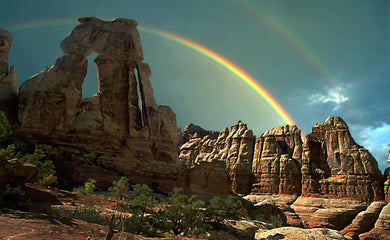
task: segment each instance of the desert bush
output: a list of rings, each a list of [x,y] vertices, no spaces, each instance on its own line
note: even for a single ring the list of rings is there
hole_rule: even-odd
[[[137,216],[143,216],[148,213],[152,213],[153,203],[154,205],[152,193],[153,191],[148,185],[144,184],[135,184],[137,185],[132,185],[133,191],[133,192],[127,200],[129,205],[129,210]]]
[[[174,193],[171,198],[171,202],[162,213],[164,219],[168,229],[169,229],[176,235],[182,233],[189,235],[193,233],[200,227],[203,225],[203,216],[200,211],[200,208],[204,206],[204,202],[197,199],[195,195],[189,196],[185,194],[183,188],[175,188]]]
[[[36,166],[40,169],[41,177],[41,178],[37,180],[37,183],[41,185],[49,185],[57,182],[57,178],[53,175],[56,173],[55,168],[55,167],[52,161],[46,158],[46,153],[41,149],[36,148],[33,153],[26,153],[24,154],[20,152],[17,153],[15,157],[24,162],[32,164]]]
[[[155,214],[157,213],[153,210],[154,204],[152,193],[153,191],[148,185],[144,184],[137,184],[132,186],[133,192],[127,200],[128,210],[134,214],[130,217],[123,220],[123,226],[125,231],[138,234],[142,234],[146,236],[153,237],[159,236],[157,232],[159,228],[158,223],[162,220]]]
[[[16,149],[15,145],[11,144],[12,145],[8,145],[6,148],[0,149],[0,165],[4,165],[8,162],[6,161],[15,158],[15,149]]]
[[[102,217],[100,212],[93,208],[88,206],[89,207],[79,208],[75,211],[65,212],[64,211],[63,216],[76,219],[82,220],[90,223],[94,223],[104,225],[106,224],[106,220]]]
[[[227,198],[215,197],[210,200],[210,204],[207,207],[205,213],[205,217],[210,221],[215,221],[220,222],[224,219],[238,219],[239,217],[239,212],[240,208],[238,204],[237,205],[238,197],[230,195]]]
[[[0,111],[0,142],[1,142],[8,138],[12,133],[12,128],[8,121],[8,120],[4,112]]]
[[[43,213],[48,215],[57,217],[61,216],[61,212],[60,210],[56,208],[52,208],[52,206],[50,205],[43,205],[39,207],[36,211],[38,213]]]
[[[55,171],[55,167],[52,161],[46,158],[46,155],[44,151],[40,149],[35,149],[33,153],[28,153],[16,152],[16,148],[14,144],[11,144],[0,150],[0,165],[4,164],[9,160],[15,158],[27,163],[30,163],[36,166],[40,169],[41,178],[37,180],[37,184],[44,184],[49,185],[57,182],[55,175],[54,177]],[[8,138],[12,133],[12,126],[8,123],[7,118],[4,113],[0,111],[0,143]],[[48,178],[50,175],[54,175],[52,177]],[[42,179],[46,177],[48,179]]]
[[[282,217],[278,214],[273,214],[275,215],[271,215],[269,218],[271,223],[274,229],[275,228],[282,227],[284,225]]]
[[[115,194],[121,199],[123,199],[125,195],[126,191],[130,190],[129,189],[129,180],[127,177],[123,176],[117,181],[113,181],[113,186],[109,188],[109,190],[110,192]]]
[[[83,191],[82,193],[88,194],[92,194],[96,187],[96,180],[94,179],[90,179],[86,182],[85,182]]]
[[[25,198],[25,193],[19,186],[17,187],[11,187],[11,186],[7,184],[4,189],[0,190],[0,208],[7,208],[24,210],[27,209],[28,205],[29,205]]]

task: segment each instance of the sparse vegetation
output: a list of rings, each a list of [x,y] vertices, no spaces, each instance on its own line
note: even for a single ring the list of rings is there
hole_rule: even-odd
[[[215,221],[219,222],[223,220],[224,219],[238,219],[240,215],[239,214],[240,207],[237,205],[238,197],[230,195],[229,196],[224,199],[225,198],[219,197],[214,197],[214,198],[210,200],[210,204],[207,207],[205,213],[206,216],[208,221]]]
[[[8,138],[12,133],[12,128],[10,124],[9,125],[8,120],[4,112],[0,111],[0,142],[1,142]]]
[[[271,215],[270,218],[271,223],[274,229],[275,228],[281,227],[285,224],[283,224],[283,220],[281,216],[278,214],[274,214],[276,215]]]
[[[88,222],[93,223],[104,225],[106,224],[106,220],[104,218],[101,214],[102,213],[98,211],[94,208],[89,206],[87,207],[79,208],[75,211],[69,212],[64,212],[62,215],[66,217],[73,218],[81,220]]]
[[[197,199],[195,195],[189,196],[185,194],[183,188],[175,188],[173,196],[171,198],[171,202],[166,209],[165,208],[162,215],[166,222],[167,226],[175,235],[183,233],[186,235],[190,235],[196,231],[203,223],[203,213],[202,215],[199,208],[204,207],[205,203],[202,201]]]
[[[14,144],[10,144],[0,149],[0,165],[6,164],[8,160],[16,158],[23,162],[30,163],[36,166],[40,169],[41,178],[37,180],[37,183],[41,185],[49,185],[57,182],[57,179],[55,175],[55,167],[52,161],[46,158],[46,153],[41,149],[35,149],[33,153],[24,153],[16,150],[16,146]],[[4,113],[0,111],[0,143],[6,140],[12,133],[12,127],[8,122],[6,117]]]
[[[113,186],[109,188],[109,190],[110,192],[115,194],[121,199],[123,199],[125,195],[126,191],[130,190],[129,189],[129,180],[127,177],[123,176],[117,181],[113,181]]]
[[[85,191],[82,193],[88,194],[92,194],[96,187],[96,180],[94,179],[89,179],[86,183],[85,181],[84,188],[83,190]]]

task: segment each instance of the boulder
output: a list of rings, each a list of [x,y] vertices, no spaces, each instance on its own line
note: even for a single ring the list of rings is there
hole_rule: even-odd
[[[358,214],[352,222],[352,223],[342,230],[340,233],[353,239],[358,239],[358,235],[369,231],[373,228],[374,228],[375,222],[376,222],[381,211],[386,204],[386,202],[382,201],[380,202],[372,202],[368,207],[368,208]]]
[[[385,240],[389,239],[390,233],[390,204],[386,204],[382,209],[377,220],[373,229],[368,232],[360,234],[359,237],[362,240],[367,239],[372,239]]]
[[[259,221],[239,220],[225,220],[216,227],[234,236],[238,239],[243,240],[252,240],[255,234],[258,229],[270,229],[271,225],[267,223]]]
[[[291,206],[296,200],[299,196],[291,195],[248,195],[243,198],[249,201],[254,205],[248,208],[248,213],[250,217],[255,218],[258,213],[258,210],[256,206],[270,205],[275,206],[280,209],[273,212],[267,212],[263,213],[264,216],[268,214],[269,216],[275,213],[280,215],[279,211],[283,211],[282,212],[284,216],[281,216],[284,224],[285,218],[287,218],[287,225],[299,227],[303,227],[302,219],[296,214],[294,210]]]
[[[291,206],[291,207],[295,212],[302,220],[305,227],[312,228],[323,227],[341,230],[351,223],[354,218],[358,215],[358,213],[366,209],[369,204],[361,201],[356,200],[334,199],[330,199],[318,197],[304,197],[300,196]]]
[[[303,146],[302,163],[302,196],[319,196],[333,198],[339,198],[354,199],[368,202],[384,200],[383,184],[382,175],[378,167],[377,162],[368,150],[358,145],[354,140],[349,132],[347,124],[339,117],[329,116],[325,122],[316,124],[312,129],[310,134],[306,135],[306,140]]]
[[[289,240],[329,240],[345,240],[350,239],[345,237],[340,233],[336,230],[325,228],[321,228],[305,229],[294,227],[280,227],[282,228],[277,228],[265,231],[260,229],[255,235],[254,239],[259,240],[274,240],[278,239]]]
[[[40,177],[40,171],[38,167],[32,164],[23,162],[17,159],[12,159],[3,164],[0,167],[0,188],[1,188],[8,184],[12,186],[24,186],[25,183],[32,182],[36,180]]]

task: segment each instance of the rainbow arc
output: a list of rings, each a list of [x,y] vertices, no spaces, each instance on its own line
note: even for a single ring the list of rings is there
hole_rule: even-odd
[[[170,32],[148,26],[139,26],[139,31],[146,33],[151,34],[176,43],[188,48],[210,59],[225,68],[245,83],[259,95],[264,100],[283,122],[287,124],[297,125],[290,115],[274,97],[254,78],[233,62],[223,56],[199,43],[189,39]],[[32,22],[23,24],[20,24],[7,28],[11,31],[15,31],[27,29],[57,25],[77,25],[77,20],[67,18],[69,19],[61,19]]]

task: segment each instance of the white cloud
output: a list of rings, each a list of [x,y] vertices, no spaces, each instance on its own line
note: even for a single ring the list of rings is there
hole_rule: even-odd
[[[351,132],[358,135],[354,137],[356,142],[364,147],[369,150],[371,154],[375,157],[382,172],[387,167],[386,159],[387,161],[387,154],[389,145],[390,137],[390,125],[387,123],[382,123],[379,127],[368,126],[354,125],[350,126]]]
[[[349,98],[346,94],[344,89],[341,87],[336,87],[334,88],[326,88],[324,92],[321,93],[317,92],[309,96],[309,100],[313,103],[331,103],[336,104],[335,109],[338,109],[340,106],[340,104],[349,100]]]

